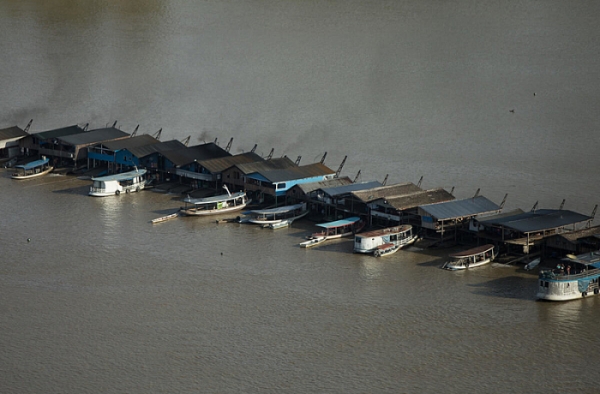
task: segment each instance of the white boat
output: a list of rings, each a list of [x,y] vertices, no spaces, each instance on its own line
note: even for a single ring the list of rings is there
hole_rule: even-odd
[[[281,221],[276,223],[272,223],[265,225],[263,225],[271,229],[278,229],[287,227],[291,225],[292,221],[293,220],[283,220]]]
[[[132,171],[100,177],[94,177],[90,179],[94,182],[90,188],[89,195],[98,197],[114,195],[119,195],[122,193],[138,192],[144,188],[146,182],[144,178],[146,171],[145,169],[137,169]]]
[[[240,222],[257,224],[266,226],[271,224],[275,224],[283,222],[287,222],[287,226],[295,220],[299,219],[305,216],[309,213],[306,203],[297,204],[261,210],[252,210],[244,213],[244,217],[240,218]]]
[[[11,176],[12,179],[20,180],[33,178],[42,176],[47,174],[51,172],[54,168],[51,166],[48,158],[43,157],[42,159],[38,160],[22,165],[15,165],[15,172]]]
[[[450,260],[441,267],[449,270],[460,270],[478,267],[490,263],[496,256],[494,248],[494,245],[488,244],[477,247],[467,250],[450,255]]]
[[[538,276],[538,288],[536,297],[541,300],[558,301],[565,301],[583,298],[589,295],[600,295],[600,251],[595,252],[586,253],[575,256],[569,255],[560,261],[556,268],[550,269],[541,269]]]
[[[334,239],[338,238],[351,236],[361,231],[365,227],[365,222],[358,217],[351,217],[349,218],[325,223],[317,224],[317,226],[322,227],[324,230],[320,232],[311,234],[307,237],[308,241],[302,242],[299,246],[306,247],[304,244],[311,246],[315,245],[306,242],[313,240],[317,240],[316,245],[326,240]]]
[[[179,213],[177,212],[168,215],[153,219],[151,222],[154,224],[159,223],[175,218],[179,216]]]
[[[180,208],[180,214],[188,216],[203,216],[214,215],[242,210],[250,201],[245,192],[242,191],[231,194],[227,187],[223,186],[227,193],[222,195],[202,198],[194,198],[188,197],[184,199],[185,206]]]
[[[326,239],[323,235],[322,237],[317,237],[311,238],[306,241],[300,243],[300,247],[307,248],[309,248],[317,245],[327,240]]]
[[[401,249],[401,247],[399,244],[389,243],[385,243],[387,244],[380,245],[377,247],[373,253],[375,257],[381,257],[389,255],[394,253]]]
[[[536,258],[525,265],[524,268],[526,270],[530,270],[534,268],[539,265],[539,264],[541,260],[540,258]]]
[[[375,253],[380,245],[390,244],[397,245],[399,249],[415,242],[417,238],[416,234],[413,234],[413,227],[410,225],[400,225],[402,226],[391,227],[369,231],[355,235],[354,244],[354,252],[359,253]]]

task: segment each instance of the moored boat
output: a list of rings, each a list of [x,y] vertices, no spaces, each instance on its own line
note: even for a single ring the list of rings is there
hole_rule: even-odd
[[[244,216],[239,219],[240,223],[250,223],[268,226],[268,225],[286,222],[288,226],[295,220],[302,218],[308,214],[307,206],[305,202],[299,204],[289,205],[280,207],[258,210],[252,210],[244,213]]]
[[[380,245],[377,247],[373,253],[375,257],[381,257],[389,255],[394,253],[398,251],[401,247],[399,244],[389,243],[385,243],[387,244]]]
[[[179,216],[179,213],[178,212],[174,213],[153,219],[150,221],[154,224],[159,223],[175,218]]]
[[[47,174],[51,172],[54,168],[50,164],[50,160],[44,156],[42,159],[30,162],[26,164],[20,165],[16,165],[14,173],[11,176],[12,179],[21,180],[34,178],[42,176]]]
[[[91,196],[99,197],[115,195],[119,195],[123,192],[125,193],[138,192],[144,189],[146,181],[144,177],[146,169],[135,169],[135,170],[122,173],[99,177],[94,177],[91,179],[93,183],[88,194]]]
[[[227,187],[223,186],[227,193],[222,195],[202,198],[194,198],[188,197],[184,199],[185,206],[180,208],[180,214],[188,216],[205,216],[233,212],[243,209],[250,201],[244,191],[234,193],[230,193]]]
[[[387,244],[397,245],[399,249],[415,242],[417,238],[416,234],[413,233],[413,227],[410,225],[403,225],[399,226],[391,227],[369,231],[355,235],[354,248],[354,252],[361,253],[375,253],[378,249],[378,247]]]
[[[480,246],[453,254],[449,256],[450,260],[441,267],[449,270],[460,270],[478,267],[489,263],[495,259],[496,255],[494,245],[486,244],[487,245]]]
[[[567,258],[562,259],[556,268],[548,269],[541,269],[538,275],[538,287],[536,298],[541,300],[558,301],[565,301],[583,298],[589,295],[596,295],[600,294],[600,251],[588,253],[577,255],[567,255]]]
[[[308,241],[316,239],[318,240],[317,244],[327,240],[351,236],[361,231],[365,227],[365,222],[358,217],[352,217],[348,218],[326,223],[316,224],[323,229],[323,231],[314,233],[307,237]],[[299,244],[304,247],[305,242]],[[310,246],[314,246],[311,243]]]
[[[324,236],[319,236],[321,237],[317,237],[311,238],[306,241],[300,243],[299,246],[305,248],[309,248],[317,245],[327,240],[326,239]]]

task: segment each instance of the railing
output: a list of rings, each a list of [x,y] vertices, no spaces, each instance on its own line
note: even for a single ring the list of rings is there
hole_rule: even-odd
[[[600,276],[600,269],[591,268],[593,269],[587,269],[583,271],[577,273],[569,274],[565,273],[565,271],[561,269],[554,269],[540,270],[539,275],[540,279],[568,280],[576,280],[590,277],[591,276]]]

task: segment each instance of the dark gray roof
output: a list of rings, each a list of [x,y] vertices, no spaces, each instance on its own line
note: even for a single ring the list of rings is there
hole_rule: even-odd
[[[380,182],[376,181],[370,181],[372,182],[355,183],[343,186],[331,187],[320,189],[326,194],[333,197],[345,194],[348,194],[355,191],[362,190],[371,189],[382,186]]]
[[[124,138],[129,137],[129,134],[116,128],[110,127],[106,128],[97,129],[86,132],[66,136],[58,137],[63,143],[69,144],[74,146],[83,145],[88,145],[101,142]]]
[[[103,145],[109,149],[115,151],[126,149],[130,151],[135,148],[160,143],[160,141],[150,135],[142,134],[143,135],[134,136],[129,138],[105,142]]]
[[[587,221],[593,217],[566,210],[539,209],[534,212],[526,212],[519,214],[506,217],[487,220],[479,220],[479,224],[487,225],[500,226],[518,231],[523,233],[527,233],[552,229],[558,228]]]
[[[284,169],[289,168],[297,166],[293,161],[286,156],[285,157],[266,160],[256,161],[237,164],[235,166],[239,169],[241,173],[245,174],[258,173],[263,174],[269,171],[280,169]]]
[[[343,186],[348,185],[353,183],[349,177],[345,176],[346,177],[335,178],[321,181],[317,182],[303,183],[295,185],[294,187],[299,187],[305,195],[315,190],[320,189],[335,187]]]
[[[205,160],[199,162],[202,166],[212,173],[219,173],[237,164],[261,161],[265,160],[261,156],[253,152],[247,152],[237,155],[229,156],[215,159]]]
[[[259,173],[271,182],[283,182],[301,179],[305,179],[322,176],[330,175],[334,175],[335,171],[320,163],[315,163],[302,166],[295,166],[285,169],[280,169],[261,172]]]
[[[159,153],[163,154],[171,150],[183,148],[186,146],[183,143],[177,140],[171,140],[169,141],[161,142],[157,144],[151,144],[142,146],[138,146],[134,147],[128,149],[132,154],[139,158],[145,157],[155,153]]]
[[[424,205],[432,204],[454,200],[455,198],[453,195],[442,188],[436,188],[438,189],[425,190],[409,193],[399,196],[385,197],[383,205],[387,205],[399,210],[403,210],[415,208]]]
[[[478,215],[478,214],[489,213],[500,210],[500,207],[485,197],[481,196],[460,200],[449,201],[433,204],[419,206],[419,208],[438,220],[443,220],[467,217]]]
[[[32,133],[33,136],[37,138],[42,140],[54,138],[65,137],[71,135],[83,133],[88,133],[77,125],[73,125],[61,128],[36,133]]]
[[[3,140],[13,139],[15,138],[24,137],[28,135],[24,130],[17,126],[13,126],[8,128],[0,129],[0,141]]]
[[[227,152],[214,143],[207,143],[207,144],[190,147],[186,147],[178,148],[162,152],[164,156],[177,166],[181,166],[192,163],[195,161],[199,161],[232,156]]]
[[[564,238],[569,241],[573,242],[583,238],[593,237],[596,238],[600,235],[600,226],[596,226],[592,227],[569,232],[557,234],[554,236]]]
[[[398,196],[403,195],[414,192],[422,191],[421,188],[412,183],[406,183],[402,184],[397,184],[385,186],[374,187],[374,188],[357,191],[353,191],[352,194],[358,199],[366,203],[376,200],[380,198],[389,198],[393,196]]]

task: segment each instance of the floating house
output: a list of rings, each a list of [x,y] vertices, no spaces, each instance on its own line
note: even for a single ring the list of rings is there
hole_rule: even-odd
[[[546,252],[555,252],[561,255],[568,254],[572,254],[576,255],[586,253],[594,252],[600,250],[600,226],[596,226],[568,232],[556,234],[547,238],[546,243]]]
[[[462,229],[468,230],[469,220],[478,215],[499,213],[502,209],[502,205],[498,205],[483,196],[474,195],[476,196],[466,199],[449,201],[438,203],[419,206],[418,211],[421,221],[420,227],[424,229],[430,234],[438,234],[442,241],[451,237],[456,240],[458,235],[458,231]]]
[[[73,125],[65,127],[36,133],[32,133],[23,140],[23,147],[26,153],[40,156],[43,155],[52,158],[52,163],[67,163],[72,164],[75,157],[75,146],[63,142],[62,138],[83,133],[87,133],[87,125],[82,128],[78,125]]]
[[[523,212],[505,216],[493,217],[485,220],[477,219],[479,229],[478,237],[505,244],[510,253],[511,245],[513,250],[521,249],[523,254],[529,254],[534,248],[539,249],[547,238],[559,234],[569,233],[577,230],[577,226],[582,227],[589,227],[594,217],[563,209],[539,209],[528,212]]]
[[[122,168],[131,167],[141,167],[140,157],[136,155],[142,148],[156,144],[160,144],[159,140],[149,135],[145,134],[117,140],[106,141],[92,146],[88,148],[88,168],[93,168],[102,165],[106,165],[108,169],[115,173],[121,172]]]
[[[352,192],[363,190],[367,190],[383,186],[379,181],[370,181],[370,182],[355,183],[339,186],[317,188],[308,193],[311,203],[316,206],[319,212],[322,216],[335,218],[347,216],[349,214],[356,214],[366,218],[368,211],[364,209],[357,213],[359,206],[355,207],[352,196]]]
[[[239,180],[241,176],[240,174],[232,173],[231,171],[224,175],[225,171],[239,164],[245,163],[260,162],[265,160],[261,156],[253,152],[240,153],[241,154],[199,161],[197,169],[196,178],[207,182],[211,182],[220,187],[224,184],[230,186],[230,190],[240,190],[241,186]]]
[[[29,129],[31,122],[30,122],[25,129],[21,129],[20,127],[16,126],[0,129],[0,164],[5,165],[3,164],[19,155],[21,151],[20,141],[29,135],[27,131]]]

